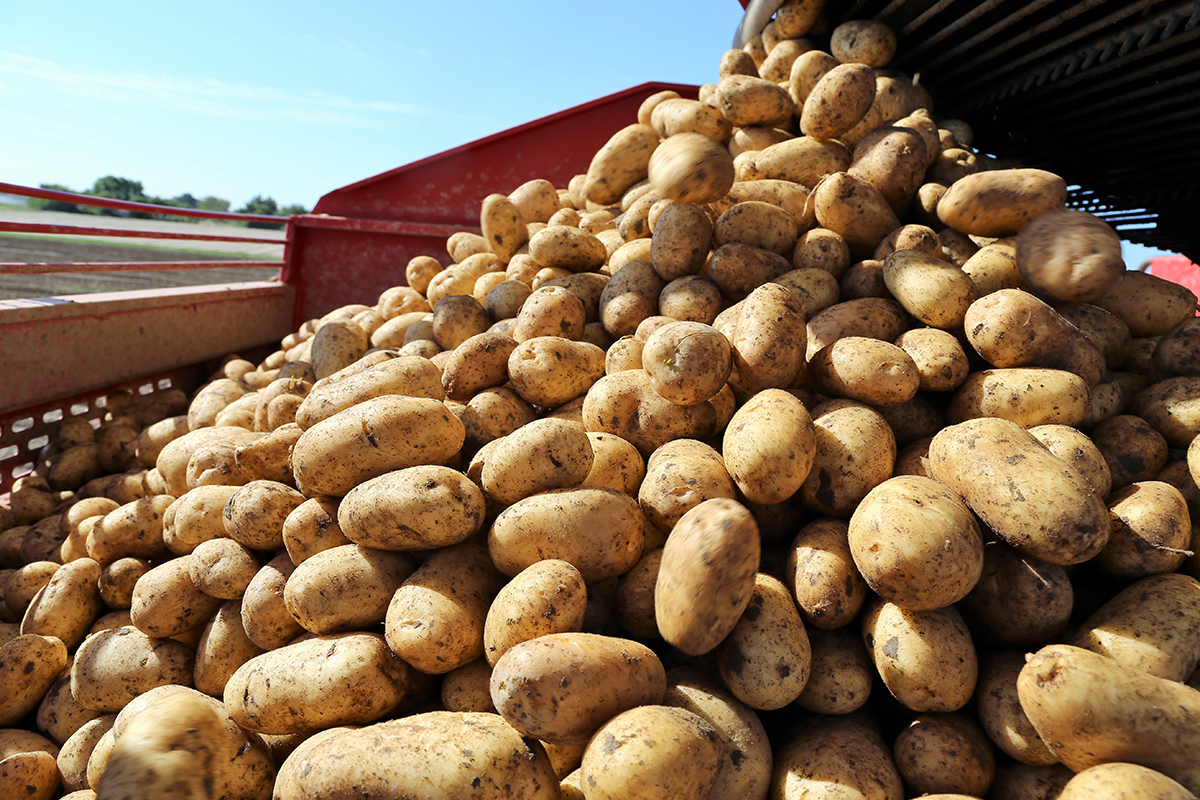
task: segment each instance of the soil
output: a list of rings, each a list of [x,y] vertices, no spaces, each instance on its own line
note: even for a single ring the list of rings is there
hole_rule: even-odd
[[[148,272],[64,273],[28,275],[0,274],[0,300],[197,285],[273,280],[278,276],[278,267],[244,268],[184,270],[168,270]],[[204,261],[248,260],[247,255],[112,244],[98,241],[0,235],[0,261],[32,263],[87,262]]]

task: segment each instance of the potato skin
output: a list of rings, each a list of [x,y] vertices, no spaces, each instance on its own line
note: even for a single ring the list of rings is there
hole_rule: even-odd
[[[358,483],[391,471],[419,465],[444,463],[460,449],[465,438],[465,428],[440,399],[382,396],[365,401],[333,415],[305,431],[293,448],[292,460],[297,486],[303,486],[307,495],[320,494],[343,496]]]
[[[882,597],[906,609],[931,610],[948,606],[962,599],[975,586],[982,572],[984,561],[983,538],[969,509],[954,493],[932,479],[916,476],[900,476],[885,481],[871,490],[854,511],[849,523],[848,542],[856,565],[870,587]]]
[[[584,744],[600,726],[620,712],[639,706],[661,702],[666,686],[665,670],[655,653],[644,645],[625,639],[586,633],[562,633],[542,636],[511,647],[496,663],[491,677],[491,694],[495,706],[504,720],[523,734],[557,744]]]
[[[71,692],[79,704],[94,711],[115,712],[148,690],[166,684],[191,685],[195,654],[190,647],[172,639],[151,638],[131,625],[103,631],[88,637],[77,650],[71,669]]]
[[[46,693],[68,665],[67,649],[60,640],[55,637],[31,633],[18,636],[0,646],[0,689],[6,699],[0,712],[0,726],[9,727],[16,723],[28,713],[37,707]]]
[[[789,498],[799,490],[812,468],[815,445],[815,436],[812,418],[801,402],[783,389],[767,389],[753,396],[735,412],[725,430],[722,446],[726,468],[740,490],[751,502],[767,504],[781,502]]]
[[[980,418],[950,426],[937,434],[931,443],[928,464],[931,476],[958,494],[981,519],[1009,544],[1030,555],[1055,564],[1081,563],[1101,552],[1110,534],[1107,509],[1084,476],[1045,450],[1032,435],[1014,423],[998,419]]]
[[[718,647],[716,654],[717,669],[724,683],[739,700],[752,708],[767,710],[781,709],[799,696],[808,680],[811,667],[811,652],[807,634],[793,599],[781,580],[757,572],[749,602],[733,629]]]
[[[364,547],[384,550],[415,551],[435,549],[464,541],[482,528],[486,511],[483,491],[461,472],[439,465],[426,465],[394,471],[363,482],[348,492],[337,507],[337,525],[348,540]]]
[[[506,506],[541,492],[580,485],[590,471],[593,460],[590,444],[584,431],[572,423],[554,419],[539,419],[527,424],[500,440],[485,462],[482,475],[482,489],[489,499]]]
[[[578,631],[582,629],[587,602],[587,589],[580,571],[567,562],[559,559],[547,559],[530,565],[501,589],[489,607],[484,627],[484,653],[487,664],[493,667],[502,655],[514,645],[548,634]]]
[[[848,400],[837,400],[813,408],[813,417],[816,448],[813,465],[799,493],[806,506],[824,515],[849,518],[858,504],[870,490],[891,476],[896,456],[896,440],[891,428],[879,412],[863,404]]]
[[[56,570],[45,587],[35,595],[22,618],[20,630],[21,634],[37,634],[57,637],[72,651],[81,642],[103,607],[98,585],[101,569],[98,563],[88,558],[81,558],[64,565]]]
[[[947,408],[947,421],[953,424],[980,418],[994,418],[1012,422],[1026,428],[1050,424],[1078,425],[1085,418],[1091,409],[1091,398],[1088,384],[1079,376],[1065,370],[1028,367],[1016,367],[1007,369],[990,369],[973,373],[958,387]]]
[[[344,800],[357,796],[385,797],[399,793],[414,800],[428,800],[467,795],[485,800],[505,800],[512,797],[551,800],[558,797],[558,781],[541,744],[522,737],[493,713],[433,711],[379,723],[363,729],[339,732],[295,754],[282,769],[279,800],[313,800],[317,797]]]
[[[930,797],[983,796],[992,782],[996,768],[992,745],[982,729],[971,717],[960,713],[918,715],[897,737],[893,747],[898,769],[911,790]]]
[[[1092,614],[1066,643],[1108,656],[1123,664],[1136,668],[1156,677],[1183,682],[1191,676],[1200,660],[1200,645],[1192,633],[1196,628],[1196,618],[1200,611],[1200,580],[1178,573],[1169,573],[1144,578],[1122,590]]]
[[[1016,254],[1018,269],[1032,291],[1058,301],[1073,303],[1095,301],[1125,269],[1119,235],[1106,222],[1086,212],[1063,208],[1046,212],[1023,227],[1017,237]]]
[[[785,578],[806,623],[820,629],[835,629],[845,626],[855,619],[867,596],[867,585],[854,564],[848,541],[848,527],[845,521],[829,518],[822,518],[806,525],[798,532],[789,549],[785,570]]]
[[[1194,720],[1200,712],[1200,700],[1190,686],[1153,676],[1102,655],[1067,645],[1048,645],[1029,657],[1018,678],[1019,701],[1040,736],[1051,744],[1060,761],[1076,772],[1107,762],[1131,762],[1154,769],[1184,785],[1192,793],[1200,791],[1200,767],[1192,756],[1190,744],[1195,734]]]
[[[520,500],[498,515],[487,536],[487,546],[493,562],[502,573],[513,576],[544,558],[558,558],[574,565],[587,581],[603,580],[626,572],[636,563],[642,552],[645,534],[646,519],[636,501],[622,492],[607,488],[581,487],[549,491]]]
[[[890,751],[876,727],[860,715],[837,717],[816,717],[777,751],[768,798],[772,800],[794,800],[811,796],[879,798],[877,800],[901,800],[906,796],[900,774],[897,770]]]
[[[800,129],[803,134],[819,140],[837,139],[862,119],[875,99],[876,84],[874,70],[864,64],[842,63],[826,72],[818,81],[804,101],[800,117]]]
[[[897,250],[884,258],[883,275],[888,291],[909,313],[925,324],[938,329],[953,330],[961,327],[968,309],[978,298],[978,291],[972,279],[962,269],[943,259],[917,250]]]
[[[700,503],[683,515],[672,529],[665,545],[654,592],[655,615],[660,635],[675,647],[692,656],[712,651],[733,630],[751,600],[761,548],[757,524],[748,510],[734,499],[714,498]]]
[[[1124,800],[1189,800],[1196,796],[1184,786],[1159,772],[1137,764],[1114,762],[1091,767],[1078,773],[1063,788],[1058,800],[1086,800],[1097,797],[1120,797]]]
[[[328,549],[309,558],[289,576],[284,587],[284,602],[289,612],[305,630],[317,634],[326,634],[365,630],[384,621],[388,605],[394,593],[415,568],[413,560],[405,554],[368,548],[351,544]]]
[[[706,720],[688,710],[663,705],[644,705],[616,715],[599,729],[584,752],[580,772],[581,784],[587,787],[587,795],[602,800],[654,800],[667,796],[681,800],[704,800],[709,797],[720,768],[723,748],[718,733]]]
[[[862,618],[863,637],[869,653],[884,683],[895,698],[905,707],[918,712],[954,712],[966,705],[974,693],[978,668],[976,652],[970,635],[960,615],[952,606],[930,611],[907,611],[887,601],[875,600],[867,606]]]
[[[985,171],[966,176],[953,184],[937,204],[937,215],[942,223],[966,234],[990,237],[1003,237],[1015,235],[1031,220],[1044,213],[1064,207],[1066,200],[1066,182],[1060,177],[1047,171],[1035,169],[1008,169]]]
[[[387,646],[382,636],[368,633],[345,633],[306,639],[249,659],[231,676],[224,690],[225,707],[240,727],[260,733],[286,733],[312,731],[343,724],[367,724],[385,715],[402,700],[407,684],[407,667]]]

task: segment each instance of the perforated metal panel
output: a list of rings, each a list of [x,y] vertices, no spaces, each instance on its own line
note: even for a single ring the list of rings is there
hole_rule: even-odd
[[[893,67],[918,76],[936,100],[935,115],[965,119],[975,130],[974,146],[990,154],[1056,172],[1075,185],[1070,203],[1109,220],[1126,239],[1200,259],[1200,221],[1196,212],[1200,192],[1200,0],[1120,2],[1092,0],[829,0],[827,7],[833,21],[873,18],[887,22],[898,34],[900,43]]]

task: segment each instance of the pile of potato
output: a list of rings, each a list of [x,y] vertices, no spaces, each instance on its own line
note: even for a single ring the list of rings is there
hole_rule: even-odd
[[[1200,581],[1191,520],[1200,508],[1200,323],[1190,291],[1123,266],[1117,235],[1098,218],[1065,208],[1066,183],[1049,172],[998,164],[973,149],[964,123],[939,119],[919,82],[885,68],[897,43],[883,24],[855,20],[828,31],[819,0],[788,0],[760,37],[720,58],[719,79],[694,100],[658,93],[565,189],[538,179],[482,202],[481,233],[450,237],[448,266],[428,255],[408,263],[404,284],[305,324],[259,365],[231,356],[191,399],[172,391],[145,402],[113,394],[100,429],[68,421],[0,513],[0,798],[712,798],[1193,798],[1199,791]]]

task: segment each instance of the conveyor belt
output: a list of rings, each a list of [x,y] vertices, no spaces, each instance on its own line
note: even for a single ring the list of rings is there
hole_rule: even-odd
[[[934,97],[936,116],[964,118],[976,132],[974,146],[992,155],[1057,172],[1073,185],[1070,203],[1108,220],[1129,240],[1200,259],[1200,86],[1200,0],[1141,0],[1137,2],[1091,0],[827,0],[832,20],[875,18],[891,24],[901,41],[893,67],[918,76]]]

